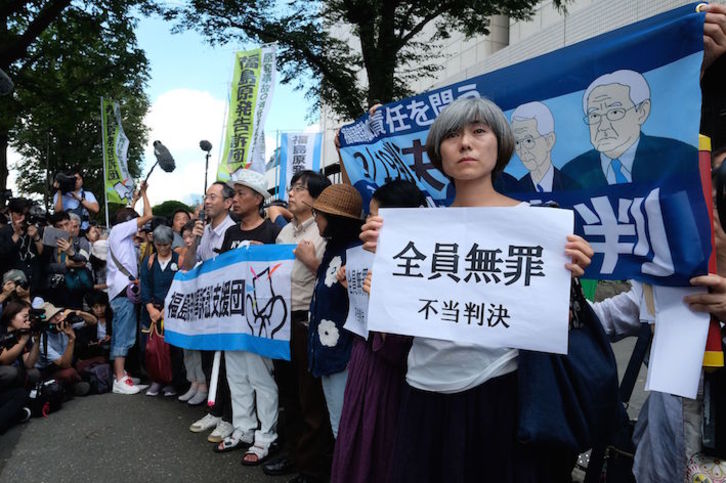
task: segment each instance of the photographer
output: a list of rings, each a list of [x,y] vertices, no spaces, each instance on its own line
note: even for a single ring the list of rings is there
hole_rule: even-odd
[[[6,306],[0,318],[0,361],[0,391],[10,387],[22,387],[33,384],[39,380],[40,374],[34,366],[38,360],[39,354],[38,333],[32,333],[32,326],[30,318],[30,305],[23,301],[11,301]]]
[[[89,384],[81,380],[81,376],[73,366],[76,337],[74,326],[79,329],[88,325],[94,325],[98,322],[94,315],[85,312],[59,308],[47,301],[43,306],[46,320],[52,329],[47,331],[47,351],[44,346],[40,351],[40,356],[36,365],[45,379],[55,379],[74,395],[79,396],[87,395],[90,389]]]
[[[30,289],[28,280],[24,273],[20,270],[16,269],[12,269],[5,273],[2,279],[3,283],[2,288],[2,292],[0,292],[0,303],[5,303],[11,301],[23,301],[30,304]]]
[[[7,225],[0,227],[0,273],[4,273],[13,268],[21,269],[30,280],[33,286],[40,284],[40,278],[39,271],[41,267],[39,257],[43,252],[43,246],[38,227],[27,219],[31,204],[30,200],[22,198],[14,198],[9,201],[8,207],[9,221]]]
[[[86,231],[89,226],[89,212],[95,214],[99,212],[100,208],[95,196],[91,192],[83,190],[83,179],[80,169],[77,167],[67,172],[56,175],[53,186],[56,191],[53,201],[55,212],[66,211],[77,214],[81,220],[81,230]]]

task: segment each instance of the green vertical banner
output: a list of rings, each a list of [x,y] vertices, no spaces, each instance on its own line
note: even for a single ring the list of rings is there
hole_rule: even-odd
[[[272,43],[253,50],[236,53],[222,156],[218,168],[217,179],[223,181],[234,179],[237,171],[244,169],[251,169],[264,173],[265,163],[264,124],[274,87],[276,72],[275,64],[276,46]]]
[[[127,162],[127,154],[129,141],[124,132],[121,123],[120,104],[108,99],[102,99],[102,125],[106,204],[113,203],[126,205],[131,200],[134,189],[134,182],[129,174]]]

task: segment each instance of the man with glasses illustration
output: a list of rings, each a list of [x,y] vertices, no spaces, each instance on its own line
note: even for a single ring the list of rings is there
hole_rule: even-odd
[[[697,151],[695,147],[674,139],[646,135],[641,130],[651,111],[650,89],[644,77],[635,71],[619,70],[596,78],[586,90],[583,97],[584,122],[589,126],[591,143],[595,148],[578,156],[561,168],[563,173],[574,180],[577,188],[592,188],[615,184],[652,181],[687,171],[690,164],[694,162]]]
[[[556,139],[554,128],[554,121],[551,111],[545,104],[536,101],[520,105],[513,112],[511,116],[511,125],[515,140],[515,151],[529,173],[518,180],[515,192],[545,192],[560,191],[571,186],[572,182],[553,166],[551,156]]]

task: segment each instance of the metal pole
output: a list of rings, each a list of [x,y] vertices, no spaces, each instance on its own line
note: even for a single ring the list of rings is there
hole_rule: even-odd
[[[104,107],[104,99],[101,95],[100,102],[101,106],[102,142],[103,164],[103,185],[105,213],[106,227],[108,228],[110,225],[109,221],[108,200],[107,185],[106,187],[107,179],[107,174],[106,170],[107,156],[105,139],[106,133],[106,119]]]

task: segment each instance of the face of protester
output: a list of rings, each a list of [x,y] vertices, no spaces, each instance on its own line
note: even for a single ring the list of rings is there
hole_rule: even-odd
[[[611,159],[617,159],[639,138],[642,125],[648,117],[650,107],[650,103],[647,99],[636,107],[630,98],[629,87],[621,84],[609,84],[596,87],[591,92],[588,98],[587,120],[589,125],[591,142],[594,148]]]
[[[171,252],[171,244],[169,243],[160,243],[154,242],[154,245],[157,251],[159,257],[164,258],[170,256]]]
[[[80,173],[75,173],[75,190],[79,190],[82,188],[83,184],[83,179]]]
[[[185,230],[182,236],[184,243],[187,248],[191,247],[194,241],[194,236],[191,230]]]
[[[93,315],[98,318],[100,318],[105,317],[106,305],[102,304],[95,304],[91,307],[92,309]]]
[[[10,332],[18,330],[26,330],[30,329],[29,308],[26,307],[16,314],[9,324],[8,331]]]
[[[512,121],[511,125],[515,140],[515,149],[518,156],[524,165],[529,171],[533,171],[549,165],[551,162],[550,152],[554,143],[554,133],[550,133],[546,135],[541,135],[537,129],[537,123],[536,119],[527,119],[525,120],[516,120]]]
[[[56,228],[65,231],[70,232],[70,220],[65,219],[60,221],[54,224],[55,229]]]
[[[172,223],[172,228],[175,233],[180,233],[184,225],[191,219],[189,215],[185,212],[179,212],[174,215]]]
[[[295,184],[290,186],[288,190],[288,210],[295,216],[301,218],[306,218],[310,215],[311,208],[314,202],[314,198],[310,194],[305,183],[298,180]]]
[[[497,158],[497,137],[489,126],[480,122],[475,122],[464,127],[458,131],[449,133],[440,144],[440,152],[443,170],[446,175],[455,180],[471,180],[478,179],[491,174],[496,164]]]
[[[208,189],[204,201],[204,208],[207,218],[210,220],[217,218],[220,214],[225,213],[230,209],[230,200],[225,200],[223,196],[223,190],[221,186],[217,184],[213,184]]]
[[[26,216],[26,212],[15,212],[11,211],[10,214],[12,223],[21,223],[25,220]]]
[[[77,221],[72,219],[69,223],[69,230],[71,234],[72,237],[78,237],[80,230],[80,223]]]
[[[327,227],[328,221],[324,213],[313,210],[313,214],[316,225],[317,224],[320,236],[323,236],[324,231]]]
[[[235,184],[235,193],[232,204],[232,210],[236,215],[245,216],[257,210],[260,203],[260,196],[257,192],[246,186]]]

